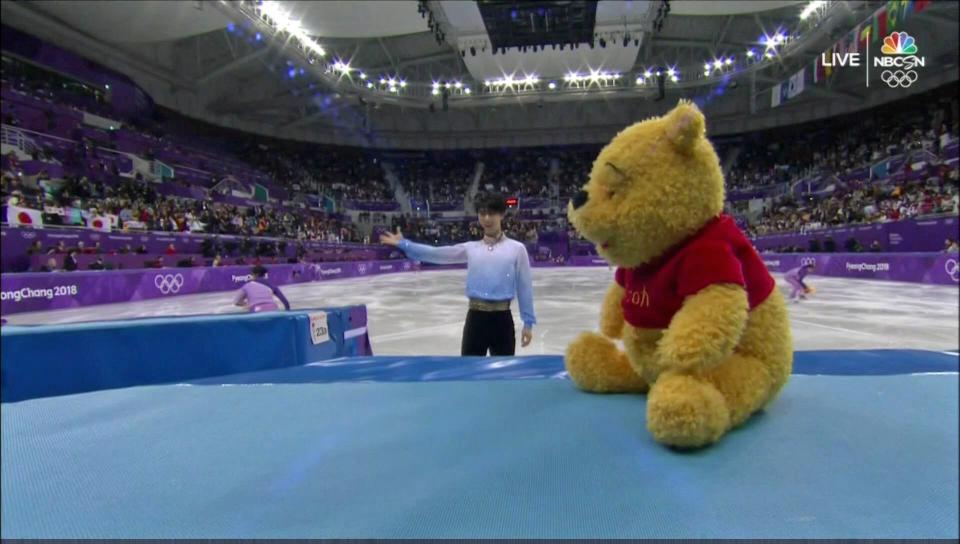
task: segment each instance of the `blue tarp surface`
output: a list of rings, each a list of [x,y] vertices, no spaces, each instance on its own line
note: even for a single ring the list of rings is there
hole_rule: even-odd
[[[0,528],[5,538],[297,538],[618,537],[707,538],[956,538],[958,534],[958,400],[957,355],[919,351],[798,352],[796,372],[777,401],[712,448],[682,454],[654,442],[645,429],[645,396],[584,394],[556,374],[563,368],[559,357],[491,359],[373,357],[204,379],[182,384],[151,385],[5,403],[2,407],[2,464]]]

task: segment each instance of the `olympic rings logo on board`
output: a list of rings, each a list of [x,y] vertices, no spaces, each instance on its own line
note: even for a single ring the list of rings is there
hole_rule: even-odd
[[[21,234],[22,238],[27,239],[32,239],[36,237],[36,233],[30,232],[22,232]]]
[[[367,264],[363,263],[357,265],[357,269],[358,273],[362,275],[367,273]]]
[[[955,259],[950,259],[946,260],[944,267],[945,272],[947,273],[954,282],[960,283],[960,263]]]
[[[154,285],[159,289],[161,293],[165,295],[179,292],[184,283],[183,275],[179,274],[160,274],[154,277]]]
[[[800,259],[800,264],[801,266],[812,265],[816,266],[816,259],[812,257],[805,257]]]
[[[918,77],[917,73],[912,70],[905,71],[899,70],[892,71],[890,70],[884,70],[881,74],[881,80],[892,88],[902,87],[903,88],[907,88],[917,81]]]

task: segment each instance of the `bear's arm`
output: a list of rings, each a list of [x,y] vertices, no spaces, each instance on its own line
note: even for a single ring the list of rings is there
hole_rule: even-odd
[[[605,296],[601,310],[600,321],[600,328],[602,333],[607,337],[616,339],[621,337],[624,324],[624,317],[621,302],[626,290],[616,282],[612,282],[609,287]]]
[[[681,308],[673,317],[658,347],[658,363],[664,367],[682,370],[693,370],[709,368],[728,357],[739,343],[748,318],[749,304],[742,264],[737,257],[730,242],[723,239],[701,240],[691,245],[678,271],[676,288],[679,295],[685,297]]]
[[[749,307],[747,292],[740,284],[721,283],[708,286],[685,299],[681,308],[673,317],[658,346],[657,357],[659,363],[664,369],[693,370],[710,368],[730,356],[739,343],[747,323]]]

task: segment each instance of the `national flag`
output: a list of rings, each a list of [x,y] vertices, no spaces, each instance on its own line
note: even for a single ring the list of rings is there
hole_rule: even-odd
[[[789,92],[789,83],[779,83],[772,87],[771,93],[771,108],[777,107],[789,98],[788,92]]]
[[[133,220],[128,221],[124,222],[124,229],[146,229],[146,224],[142,222]]]
[[[829,78],[832,74],[833,70],[832,64],[832,60],[830,64],[822,66],[824,73],[825,78]],[[833,58],[834,47],[832,46],[826,50],[822,55],[829,59]]]
[[[789,78],[787,87],[786,98],[792,98],[803,92],[804,88],[805,70],[802,69]]]
[[[919,13],[925,9],[930,2],[930,0],[915,0],[914,5],[914,12]]]
[[[22,208],[17,206],[7,205],[7,221],[9,225],[23,226],[42,227],[43,223],[42,212],[38,210],[29,208]]]
[[[886,36],[888,27],[887,12],[886,7],[882,7],[874,14],[874,19],[877,25],[878,36]]]
[[[865,50],[866,49],[866,45],[870,40],[870,38],[873,33],[873,29],[872,25],[867,24],[861,29],[860,36],[860,42]]]
[[[87,218],[87,227],[102,232],[110,232],[112,228],[112,224],[109,217],[102,215],[96,216],[92,215]]]
[[[898,23],[901,19],[900,14],[900,5],[898,0],[889,0],[886,7],[887,15],[887,20],[888,28],[895,31],[898,27]]]
[[[164,179],[173,179],[175,175],[174,169],[170,166],[158,160],[153,160],[153,172],[154,176],[162,181]]]
[[[253,189],[251,196],[255,200],[262,202],[267,202],[269,199],[269,191],[266,186],[262,185],[258,183],[253,183],[252,189]]]
[[[857,25],[854,29],[848,36],[849,41],[847,53],[857,53],[861,50],[859,37],[860,29],[860,25]]]

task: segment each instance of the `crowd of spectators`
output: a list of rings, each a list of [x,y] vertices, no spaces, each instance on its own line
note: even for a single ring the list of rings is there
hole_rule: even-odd
[[[958,99],[952,84],[911,99],[881,105],[866,112],[859,112],[798,125],[756,132],[743,136],[739,153],[726,179],[728,189],[752,189],[790,181],[823,171],[843,175],[863,167],[867,167],[884,158],[917,150],[926,150],[938,154],[958,138]]]
[[[476,167],[477,160],[476,154],[468,152],[438,151],[400,153],[384,158],[392,164],[394,172],[410,198],[420,201],[429,201],[433,203],[449,203],[462,204]]]
[[[394,201],[394,194],[386,180],[377,156],[362,149],[332,146],[319,147],[308,144],[292,142],[265,142],[258,139],[250,139],[242,145],[239,154],[260,170],[268,173],[277,184],[293,192],[325,195],[337,201]]]
[[[493,150],[484,154],[483,160],[485,167],[481,182],[481,189],[491,190],[522,198],[549,198],[551,187],[550,171],[551,151],[538,148],[514,148]]]
[[[391,230],[401,229],[404,236],[423,243],[438,244],[454,244],[479,239],[484,234],[474,218],[467,217],[457,220],[442,220],[431,218],[402,215],[393,218],[390,225]],[[571,230],[567,220],[563,215],[540,219],[521,219],[511,212],[504,219],[502,225],[505,233],[512,238],[526,243],[537,243],[543,235],[553,232],[563,232]]]
[[[0,185],[0,196],[6,204],[43,210],[44,223],[50,225],[84,224],[84,216],[117,216],[117,229],[134,228],[138,230],[227,234],[250,236],[276,236],[304,240],[359,242],[363,239],[355,224],[313,210],[281,209],[268,206],[251,206],[243,208],[222,203],[160,195],[149,183],[129,180],[113,185],[72,177],[59,184],[33,180],[25,182],[18,176],[5,172]]]
[[[894,221],[922,216],[945,214],[958,214],[958,169],[953,167],[945,180],[938,177],[923,181],[890,185],[882,184],[852,183],[821,199],[798,200],[791,198],[781,200],[748,227],[748,233],[752,236],[788,232],[803,232],[836,226]]]

